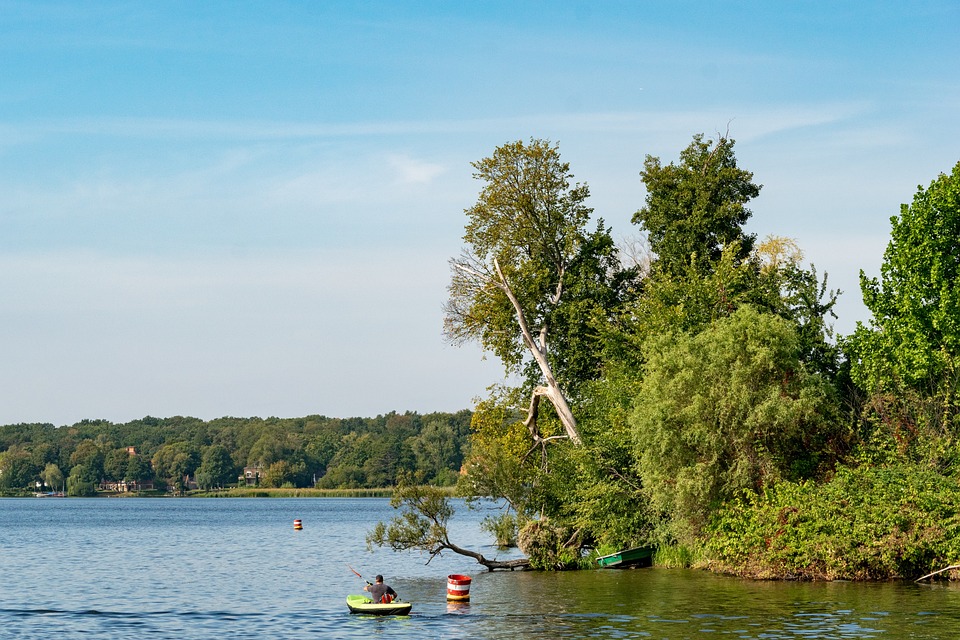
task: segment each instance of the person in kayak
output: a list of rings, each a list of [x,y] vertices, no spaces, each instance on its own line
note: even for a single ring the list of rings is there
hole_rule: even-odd
[[[392,603],[399,595],[389,586],[383,583],[383,576],[379,574],[375,576],[375,583],[364,586],[364,590],[369,592],[371,600],[375,603]]]

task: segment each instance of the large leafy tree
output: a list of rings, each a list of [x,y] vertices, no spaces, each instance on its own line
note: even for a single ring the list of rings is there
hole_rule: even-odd
[[[59,491],[63,489],[64,477],[62,472],[56,464],[52,463],[47,463],[40,476],[46,487],[48,487],[52,490]]]
[[[198,484],[203,488],[221,487],[236,478],[236,467],[228,450],[223,446],[218,444],[208,447],[203,453],[201,463],[196,475]]]
[[[180,441],[162,445],[152,457],[152,465],[157,477],[164,479],[178,489],[182,489],[184,477],[193,474],[200,464],[200,453],[187,442]]]
[[[647,232],[651,250],[655,253],[654,270],[673,274],[684,273],[691,262],[702,272],[709,272],[720,256],[724,248],[734,242],[738,243],[738,258],[746,258],[753,248],[754,236],[743,232],[743,226],[752,214],[745,205],[759,194],[761,186],[752,182],[753,174],[738,167],[733,149],[735,140],[720,135],[717,141],[705,140],[702,134],[696,134],[689,146],[681,152],[679,164],[663,165],[658,157],[647,156],[641,176],[647,189],[646,205],[634,214],[633,222],[641,225]]]
[[[149,479],[153,476],[153,471],[150,466],[149,462],[139,455],[133,455],[129,459],[124,479],[136,483],[140,483]]]
[[[598,375],[598,350],[589,346],[589,322],[611,297],[610,273],[616,267],[616,250],[601,222],[594,231],[587,230],[592,210],[585,204],[590,192],[586,185],[573,183],[569,165],[561,160],[557,145],[541,139],[525,142],[519,141],[502,145],[489,157],[474,163],[474,177],[484,183],[475,205],[466,210],[465,247],[459,259],[453,260],[449,302],[446,307],[445,333],[452,342],[475,341],[502,360],[508,372],[524,375],[532,396],[526,422],[534,441],[543,441],[537,422],[540,398],[547,397],[571,442],[582,442],[569,401],[569,393],[583,378]]]
[[[78,444],[70,456],[70,462],[71,468],[80,465],[86,468],[88,475],[96,481],[103,477],[104,473],[103,465],[104,461],[104,455],[102,451],[95,441],[91,439],[85,439]]]
[[[646,231],[653,257],[650,271],[632,312],[621,316],[634,345],[668,328],[698,331],[714,320],[731,315],[743,303],[778,315],[793,323],[801,336],[803,359],[824,373],[837,374],[839,353],[829,342],[833,332],[828,320],[839,292],[829,291],[812,266],[808,270],[801,266],[802,252],[790,238],[770,236],[760,243],[742,228],[752,215],[746,205],[759,194],[762,186],[753,182],[753,173],[738,166],[734,151],[735,140],[722,135],[714,142],[697,133],[688,147],[681,152],[679,162],[664,165],[659,158],[647,156],[641,175],[647,189],[646,204],[632,219]]]
[[[752,182],[753,174],[737,166],[732,139],[722,136],[715,142],[697,133],[689,146],[681,152],[679,162],[664,165],[659,157],[647,156],[641,176],[647,191],[645,206],[634,214],[632,221],[644,230],[651,254],[646,277],[627,300],[626,308],[605,328],[604,345],[607,370],[615,367],[637,372],[643,360],[641,346],[650,337],[669,330],[699,331],[715,319],[728,316],[740,305],[749,302],[761,307],[768,306],[756,298],[760,293],[760,263],[753,255],[755,237],[742,230],[751,213],[745,204],[759,194],[760,186]]]
[[[19,446],[14,445],[7,450],[0,453],[0,488],[23,488],[33,483],[39,475],[39,469],[30,461],[30,452]]]
[[[125,476],[130,457],[126,448],[115,448],[107,452],[104,457],[103,469],[105,477],[114,480],[123,480]]]
[[[706,521],[710,509],[744,489],[760,489],[781,478],[796,478],[812,475],[819,461],[816,453],[825,449],[823,440],[829,436],[831,388],[822,378],[807,371],[800,360],[800,343],[794,325],[781,318],[746,305],[697,334],[666,333],[648,341],[644,376],[631,419],[634,434],[639,473],[653,506],[669,514],[676,528],[668,533],[682,539],[697,534]]]
[[[418,436],[411,437],[409,443],[417,461],[417,468],[426,472],[428,480],[440,485],[453,484],[457,478],[454,469],[454,461],[458,458],[457,442],[454,436],[453,428],[448,424],[440,420],[434,420],[427,423]]]
[[[949,175],[941,174],[926,189],[919,187],[911,205],[902,205],[900,215],[891,218],[891,238],[885,253],[879,278],[869,278],[861,270],[861,285],[864,302],[873,315],[868,324],[859,323],[849,343],[854,357],[852,375],[856,382],[871,392],[885,392],[908,389],[927,394],[933,389],[945,390],[955,402],[957,391],[943,388],[955,384],[957,359],[960,354],[960,162]]]

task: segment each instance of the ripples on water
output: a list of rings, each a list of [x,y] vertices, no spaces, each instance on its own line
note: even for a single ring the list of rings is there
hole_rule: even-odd
[[[376,522],[395,515],[385,499],[123,499],[0,499],[0,638],[400,638],[479,638],[483,639],[554,638],[907,638],[936,639],[960,637],[960,589],[943,585],[749,582],[690,571],[644,570],[554,573],[486,572],[469,559],[448,554],[427,564],[419,553],[367,552],[363,537]],[[415,607],[410,617],[380,618],[348,614],[343,598],[363,588],[348,565],[368,576],[380,572]],[[458,509],[452,538],[491,556],[497,553],[477,526],[485,514]],[[445,601],[445,577],[452,572],[473,575],[470,604],[450,604]],[[304,531],[293,531],[293,519],[303,519]]]

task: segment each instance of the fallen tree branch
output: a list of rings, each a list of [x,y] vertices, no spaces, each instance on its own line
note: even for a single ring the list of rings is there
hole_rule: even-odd
[[[520,558],[504,561],[488,558],[477,552],[456,545],[449,538],[447,524],[454,512],[445,491],[437,487],[410,484],[407,478],[401,477],[390,503],[403,512],[388,523],[380,522],[366,536],[368,546],[387,546],[396,551],[402,551],[418,549],[431,555],[426,564],[446,550],[474,559],[490,571],[498,569],[527,569],[530,565],[529,558]]]
[[[494,560],[488,559],[480,553],[460,547],[448,541],[430,553],[431,558],[436,555],[441,555],[442,550],[449,550],[460,555],[472,558],[492,572],[497,569],[524,570],[530,568],[530,562],[528,558],[519,558],[506,561]]]
[[[915,580],[915,582],[919,582],[923,580],[934,576],[951,570],[960,569],[960,564],[955,564],[923,576]]]

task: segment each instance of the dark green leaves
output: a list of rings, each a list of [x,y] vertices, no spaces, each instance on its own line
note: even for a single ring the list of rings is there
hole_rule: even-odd
[[[634,215],[633,222],[642,225],[647,232],[652,251],[656,254],[655,270],[668,273],[683,273],[691,261],[705,274],[718,259],[723,248],[735,242],[739,243],[739,258],[745,258],[753,247],[754,235],[744,234],[742,227],[752,214],[744,205],[759,194],[761,186],[752,183],[753,173],[737,168],[732,139],[722,137],[715,143],[698,134],[680,156],[680,163],[663,166],[658,158],[647,156],[641,176],[647,189],[646,205]]]

